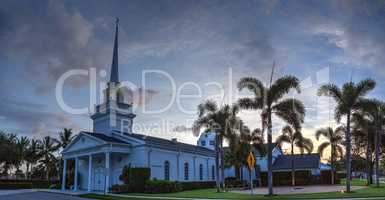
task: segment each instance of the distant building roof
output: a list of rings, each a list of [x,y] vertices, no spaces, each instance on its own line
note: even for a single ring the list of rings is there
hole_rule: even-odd
[[[273,165],[273,170],[279,171],[280,170],[291,170],[291,163],[292,157],[294,157],[294,167],[296,170],[303,169],[318,169],[320,166],[320,158],[319,154],[307,154],[301,155],[297,154],[293,156],[292,155],[281,155],[277,157]]]
[[[84,133],[107,142],[117,143],[128,144],[128,143],[124,141],[114,137],[111,137],[101,133],[89,132],[83,132],[85,131],[81,132]]]
[[[190,153],[194,153],[201,154],[209,156],[215,156],[215,151],[209,149],[204,147],[188,144],[175,141],[173,141],[161,138],[139,134],[135,134],[131,133],[133,134],[127,134],[127,136],[129,136],[145,141],[146,144],[151,146],[169,150],[176,151],[180,151]]]

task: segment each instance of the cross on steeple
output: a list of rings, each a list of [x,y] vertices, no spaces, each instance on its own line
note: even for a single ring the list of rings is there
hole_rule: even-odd
[[[119,83],[119,78],[118,61],[118,32],[119,22],[119,18],[116,18],[116,25],[115,38],[114,42],[113,55],[111,69],[110,82]]]

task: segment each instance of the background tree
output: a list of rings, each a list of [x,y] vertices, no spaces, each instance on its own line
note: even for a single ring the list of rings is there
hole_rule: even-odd
[[[295,186],[295,169],[294,152],[294,148],[297,146],[300,150],[302,154],[305,150],[306,151],[310,154],[313,150],[313,144],[311,140],[307,138],[304,138],[300,130],[295,130],[293,129],[288,125],[282,129],[282,135],[281,135],[276,139],[276,143],[281,147],[283,143],[287,143],[290,144],[291,150],[291,168],[292,186]]]
[[[57,146],[58,141],[56,139],[49,136],[47,136],[43,138],[41,147],[40,152],[41,158],[39,161],[41,165],[41,167],[45,168],[46,175],[46,179],[49,180],[50,174],[55,170],[54,168],[56,167],[57,159],[55,155],[54,154],[58,149],[58,144]]]
[[[30,141],[28,137],[24,136],[19,138],[16,141],[16,146],[15,144],[16,150],[16,154],[13,156],[16,156],[15,169],[16,167],[16,173],[18,176],[22,176],[23,174],[20,168],[26,160],[26,158],[28,147],[30,143]]]
[[[350,192],[351,190],[351,130],[350,132],[351,126],[351,115],[360,107],[363,97],[370,91],[375,88],[375,83],[372,79],[363,80],[356,84],[351,81],[347,83],[343,84],[342,89],[333,84],[327,84],[320,87],[318,91],[318,96],[329,96],[333,98],[337,104],[335,110],[334,114],[337,122],[340,122],[342,116],[346,116],[346,163],[347,176],[346,187],[346,192]]]
[[[27,178],[30,178],[30,172],[34,170],[33,169],[34,166],[38,161],[41,157],[40,152],[39,154],[39,149],[41,149],[41,141],[36,139],[31,139],[30,145],[28,146],[26,154],[26,159],[25,157],[26,163],[26,174]]]
[[[345,131],[345,129],[341,126],[334,130],[330,127],[318,129],[315,134],[316,139],[318,142],[321,136],[322,136],[326,138],[327,140],[319,145],[318,150],[318,152],[322,158],[327,148],[330,147],[331,151],[330,152],[331,176],[331,184],[334,185],[335,181],[335,171],[336,173],[335,163],[338,157],[342,157],[343,153],[343,135]]]
[[[257,79],[250,77],[242,78],[238,83],[238,90],[248,89],[253,95],[253,97],[239,99],[238,103],[241,108],[256,110],[261,110],[262,132],[264,131],[264,127],[267,127],[267,137],[268,147],[267,151],[268,159],[268,188],[269,186],[268,194],[273,196],[272,159],[272,118],[273,114],[288,124],[293,124],[295,128],[299,129],[304,118],[305,110],[301,101],[294,98],[284,98],[285,95],[289,93],[291,89],[296,89],[297,92],[300,92],[299,80],[293,76],[285,76],[278,79],[268,87],[265,87],[262,82]]]
[[[74,137],[72,130],[72,129],[63,128],[65,129],[63,131],[59,133],[58,144],[62,149],[64,149],[68,146],[67,145],[71,143]]]

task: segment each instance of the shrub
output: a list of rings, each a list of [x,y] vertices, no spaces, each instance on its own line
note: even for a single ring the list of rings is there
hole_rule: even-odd
[[[242,188],[248,185],[248,182],[244,180],[238,180],[234,177],[229,177],[225,179],[225,185],[230,188]]]
[[[181,182],[182,189],[183,191],[188,190],[202,189],[213,188],[215,187],[216,183],[215,181],[210,181],[206,182]]]
[[[182,191],[182,187],[180,183],[178,182],[169,181],[163,180],[149,180],[151,181],[147,181],[145,187],[144,192],[147,193],[169,193]]]
[[[134,186],[130,184],[125,184],[123,185],[113,185],[110,189],[111,192],[114,193],[130,193],[139,192],[141,191],[136,191]]]
[[[110,188],[112,192],[116,193],[120,193],[127,192],[125,193],[134,192],[144,192],[146,183],[150,178],[150,168],[133,168],[126,166],[122,169],[122,173],[119,178],[123,183],[124,181],[124,185],[115,185]]]
[[[32,183],[30,182],[0,182],[0,189],[11,189],[9,190],[16,189],[31,189],[32,187]]]

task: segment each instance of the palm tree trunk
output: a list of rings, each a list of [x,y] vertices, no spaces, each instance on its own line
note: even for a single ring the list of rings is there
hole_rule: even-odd
[[[221,171],[222,189],[224,192],[225,188],[225,181],[224,166],[224,158],[223,143],[223,138],[221,138],[220,141],[220,145],[221,161],[220,159],[221,163]]]
[[[350,125],[351,111],[349,111],[347,115],[347,123],[346,140],[346,192],[351,192],[351,140]]]
[[[379,133],[378,129],[376,129],[375,138],[375,175],[376,173],[375,179],[376,183],[376,187],[379,187],[380,186],[379,181],[379,159],[380,155],[379,154]]]
[[[272,163],[272,126],[271,112],[269,109],[268,114],[268,133],[267,137],[268,147],[267,155],[268,159],[268,195],[273,195],[273,180]]]
[[[335,181],[334,173],[335,173],[334,163],[335,155],[335,148],[333,144],[331,143],[330,142],[331,146],[331,184],[334,185]]]
[[[291,171],[292,185],[294,188],[295,184],[295,176],[294,161],[294,145],[292,141],[291,144]]]
[[[215,158],[216,168],[215,174],[216,172],[216,182],[217,192],[220,192],[220,188],[219,173],[219,140],[217,135],[216,134],[215,149],[216,154]]]
[[[26,177],[28,180],[30,176],[29,175],[29,171],[30,163],[28,162],[26,162]]]
[[[366,167],[367,181],[367,185],[370,185],[372,182],[371,173],[372,175],[371,170],[372,172],[371,168],[372,168],[371,166],[372,160],[371,156],[372,154],[370,150],[371,149],[370,146],[369,139],[368,137],[368,142],[366,148],[367,148],[366,151]]]

